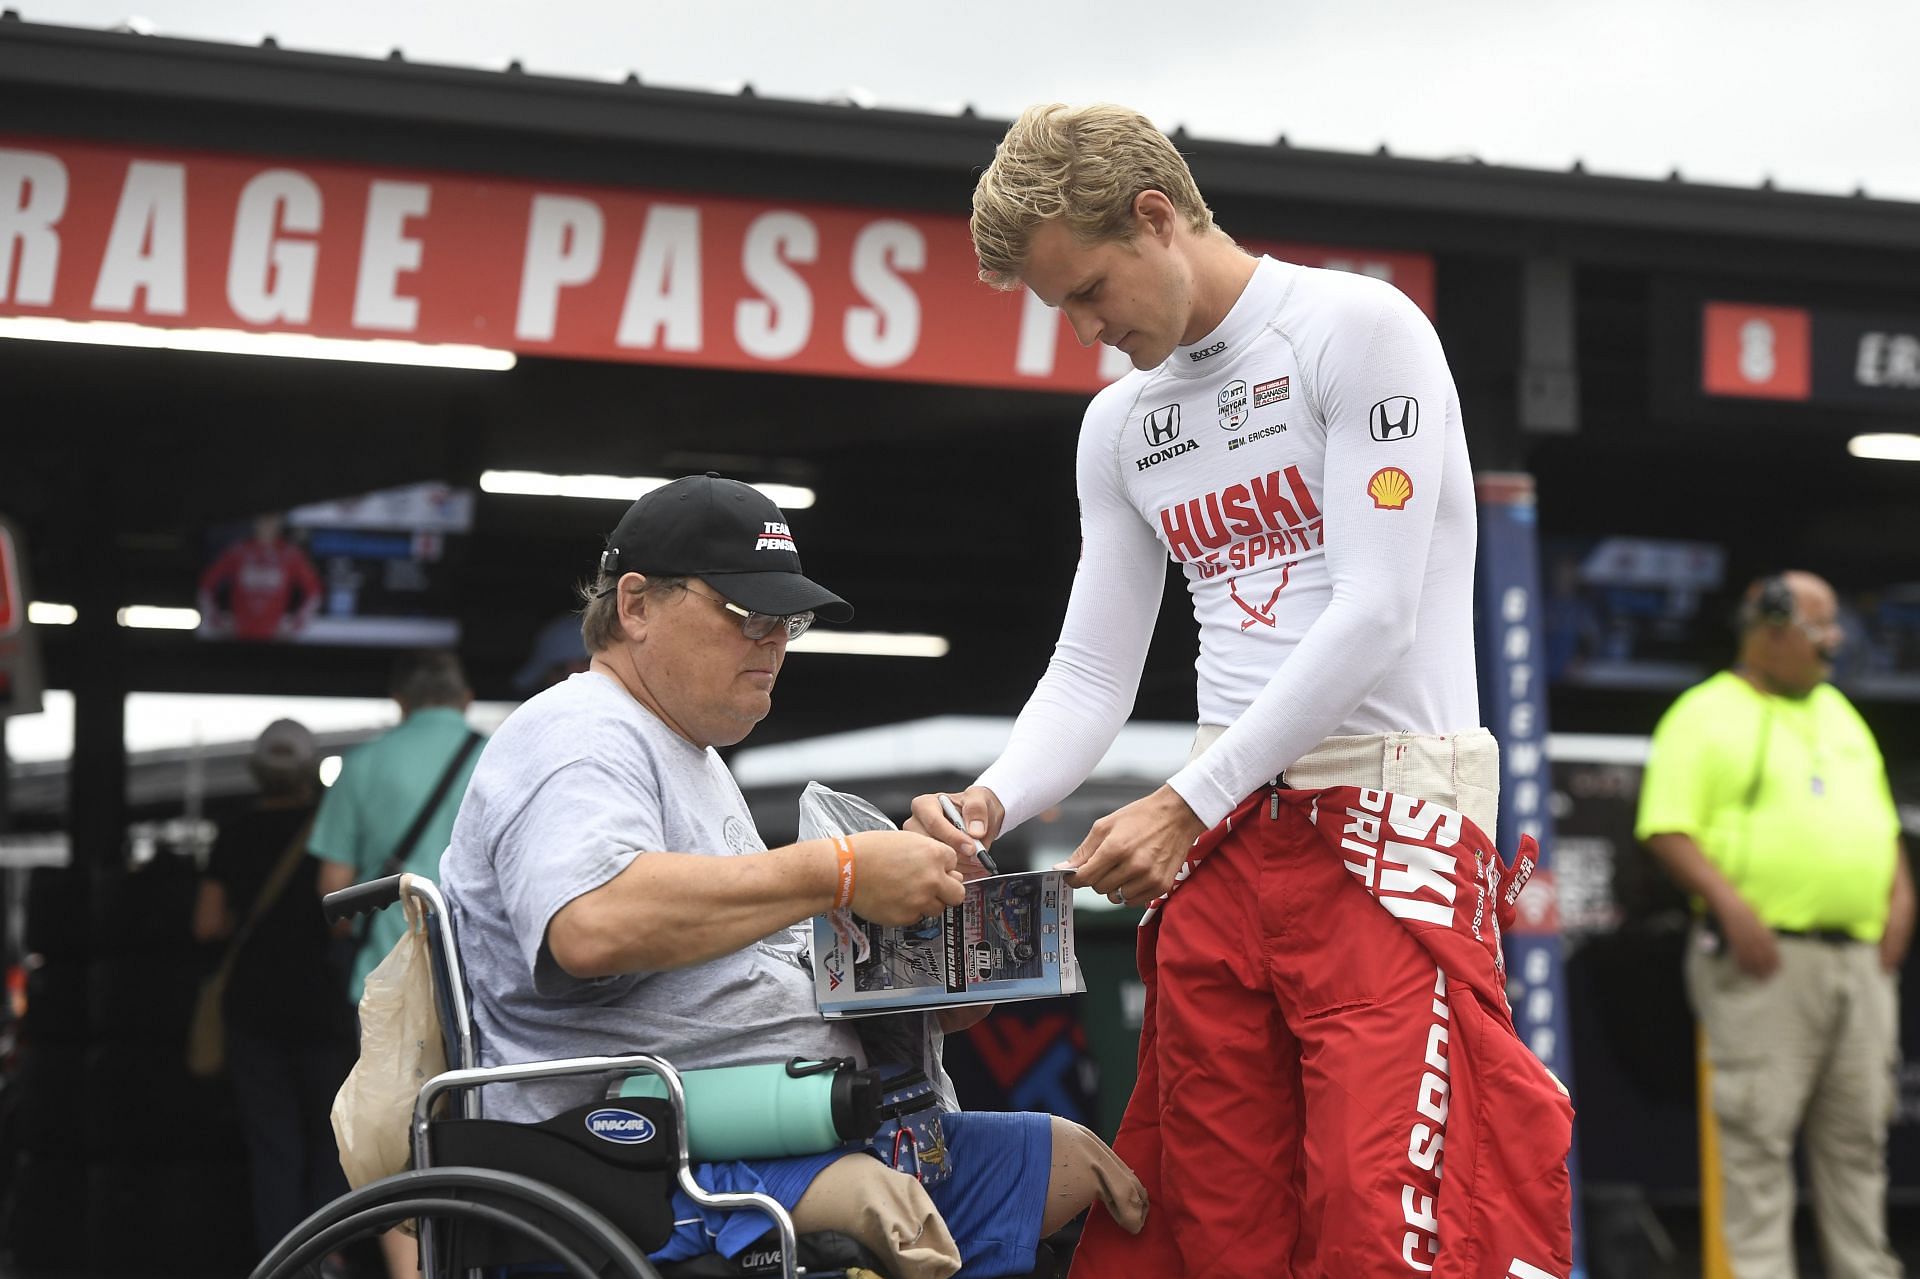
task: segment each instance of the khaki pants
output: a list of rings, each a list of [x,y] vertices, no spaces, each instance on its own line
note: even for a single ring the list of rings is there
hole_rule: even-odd
[[[1697,928],[1685,963],[1688,993],[1705,1032],[1720,1143],[1724,1230],[1732,1270],[1737,1279],[1791,1279],[1796,1273],[1791,1236],[1794,1189],[1791,1157],[1797,1129],[1803,1129],[1813,1202],[1830,1279],[1879,1279],[1903,1273],[1888,1247],[1885,1222],[1887,1129],[1897,1101],[1898,1029],[1896,980],[1880,966],[1877,945],[1779,937],[1780,969],[1771,977],[1758,980],[1740,971],[1732,957]]]

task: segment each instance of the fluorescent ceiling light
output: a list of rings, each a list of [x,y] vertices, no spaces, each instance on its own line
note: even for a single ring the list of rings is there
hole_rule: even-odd
[[[499,371],[512,369],[517,361],[513,352],[471,345],[419,343],[392,339],[339,339],[292,333],[186,328],[175,329],[108,321],[72,321],[43,317],[0,318],[0,338],[6,338],[142,348]]]
[[[72,625],[77,619],[77,608],[68,604],[40,601],[29,601],[27,615],[29,623],[39,625],[57,626]]]
[[[560,475],[529,471],[488,470],[482,473],[479,483],[485,493],[607,499],[631,501],[670,482],[667,477],[649,476],[625,477],[606,475]],[[815,492],[808,487],[771,483],[754,483],[753,487],[784,510],[807,509],[815,503]]]
[[[943,636],[928,634],[847,631],[815,628],[789,644],[789,652],[932,658],[942,657],[950,650],[949,641]]]
[[[1920,435],[1908,433],[1859,434],[1850,440],[1848,446],[1849,453],[1856,457],[1883,460],[1920,461]]]
[[[119,609],[116,615],[117,622],[122,627],[143,629],[194,630],[200,626],[201,617],[197,609],[136,605]]]

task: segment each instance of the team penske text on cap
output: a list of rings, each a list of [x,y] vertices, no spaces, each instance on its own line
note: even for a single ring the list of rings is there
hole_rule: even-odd
[[[629,572],[702,578],[730,600],[751,611],[781,615],[812,611],[829,621],[848,621],[853,609],[837,595],[804,576],[796,544],[782,510],[752,486],[709,473],[675,480],[635,500],[609,537],[599,568],[614,577]]]

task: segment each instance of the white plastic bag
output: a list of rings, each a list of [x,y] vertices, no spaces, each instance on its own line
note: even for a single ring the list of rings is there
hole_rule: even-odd
[[[424,1082],[448,1068],[434,1001],[425,912],[408,891],[412,875],[403,878],[399,898],[409,926],[392,949],[368,975],[360,1003],[360,1056],[332,1104],[331,1120],[347,1181],[354,1188],[405,1170],[409,1163],[411,1121],[419,1091]]]
[[[942,1110],[959,1110],[954,1084],[943,1067],[944,1036],[935,1013],[913,1012],[861,1017],[855,1022],[870,1064],[889,1063],[920,1069],[932,1083]],[[898,828],[867,801],[855,795],[835,791],[817,782],[809,782],[800,799],[798,833],[801,840],[851,835],[863,831],[890,830]]]

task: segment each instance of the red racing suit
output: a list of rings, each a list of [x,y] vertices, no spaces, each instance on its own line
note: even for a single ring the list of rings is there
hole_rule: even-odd
[[[1532,869],[1530,839],[1514,867],[1504,866],[1489,837],[1448,807],[1383,791],[1345,786],[1318,790],[1260,790],[1197,843],[1171,893],[1151,909],[1138,934],[1138,967],[1147,988],[1137,1081],[1114,1147],[1148,1187],[1151,1210],[1141,1235],[1126,1235],[1096,1202],[1073,1262],[1072,1279],[1153,1276],[1349,1279],[1432,1274],[1437,1279],[1565,1279],[1571,1269],[1570,1182],[1566,1165],[1573,1111],[1565,1092],[1516,1035],[1506,999],[1499,936]]]

